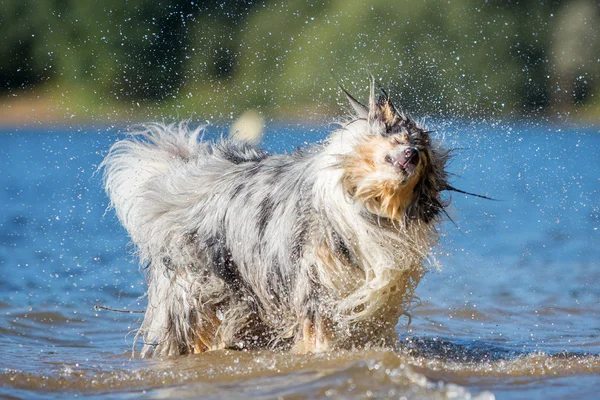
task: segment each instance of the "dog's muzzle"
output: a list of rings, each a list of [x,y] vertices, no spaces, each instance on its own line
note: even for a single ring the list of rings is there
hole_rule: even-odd
[[[407,147],[397,151],[385,157],[385,161],[393,165],[393,166],[410,175],[414,172],[419,161],[419,153],[417,149],[413,147]]]

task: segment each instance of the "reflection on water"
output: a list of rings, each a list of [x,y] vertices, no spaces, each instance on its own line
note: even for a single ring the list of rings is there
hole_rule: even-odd
[[[491,201],[454,194],[452,215],[455,223],[445,223],[436,257],[442,269],[425,276],[417,291],[420,302],[413,312],[410,328],[403,318],[396,329],[404,344],[400,352],[379,350],[300,356],[281,353],[223,351],[165,360],[130,360],[133,335],[140,315],[93,310],[96,304],[130,309],[144,309],[143,280],[135,262],[129,255],[128,239],[111,211],[105,214],[107,203],[95,168],[116,136],[114,131],[6,132],[0,136],[0,201],[4,205],[0,220],[0,397],[64,397],[64,393],[91,397],[108,397],[349,398],[566,398],[594,398],[600,387],[599,265],[600,203],[600,136],[597,130],[535,126],[475,126],[451,124],[440,129],[448,146],[459,147],[452,165],[455,186],[499,199]],[[297,130],[276,127],[264,139],[270,151],[292,150],[296,145],[321,139],[326,130]]]

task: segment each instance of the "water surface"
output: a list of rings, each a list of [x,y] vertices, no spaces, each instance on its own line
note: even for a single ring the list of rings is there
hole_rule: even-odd
[[[404,317],[396,328],[404,344],[402,352],[376,350],[300,356],[274,352],[245,352],[223,351],[166,360],[131,359],[132,340],[141,315],[93,310],[96,304],[132,310],[144,309],[144,284],[126,235],[108,206],[96,169],[109,147],[121,134],[117,128],[6,129],[0,133],[0,386],[0,396],[20,398],[79,396],[87,397],[324,398],[496,398],[500,399],[595,398],[600,388],[600,247],[600,136],[598,129],[530,124],[470,124],[458,122],[437,126],[440,139],[449,147],[457,148],[451,167],[455,187],[497,198],[491,201],[454,193],[450,214],[454,221],[441,224],[441,244],[436,250],[437,263],[418,287],[419,304],[414,308],[410,327]],[[329,127],[304,129],[292,126],[272,126],[263,143],[270,151],[282,152],[323,138]],[[207,136],[218,136],[221,132],[215,128]]]

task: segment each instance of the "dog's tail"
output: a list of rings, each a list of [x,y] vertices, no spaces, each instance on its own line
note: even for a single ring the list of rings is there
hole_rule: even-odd
[[[166,125],[160,124],[153,124],[142,126],[139,130],[131,132],[128,137],[115,143],[100,166],[103,171],[105,189],[110,198],[110,204],[115,210],[121,222],[129,233],[134,243],[141,245],[151,222],[150,217],[149,204],[145,204],[148,184],[164,175],[175,165],[188,162],[192,158],[197,156],[204,144],[197,140],[204,127],[190,129],[186,123]]]

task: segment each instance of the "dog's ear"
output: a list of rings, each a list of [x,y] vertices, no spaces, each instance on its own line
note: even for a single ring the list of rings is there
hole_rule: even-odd
[[[340,85],[339,84],[340,89],[344,92],[350,104],[354,110],[358,118],[360,118],[367,119],[369,114],[369,109],[364,105],[357,100],[346,90]]]
[[[390,100],[385,90],[378,84],[378,87],[381,93],[377,99],[375,97],[375,81],[374,77],[371,77],[371,83],[369,103],[369,113],[368,118],[369,122],[373,124],[382,123],[386,128],[386,130],[402,121],[402,119],[396,108]]]

